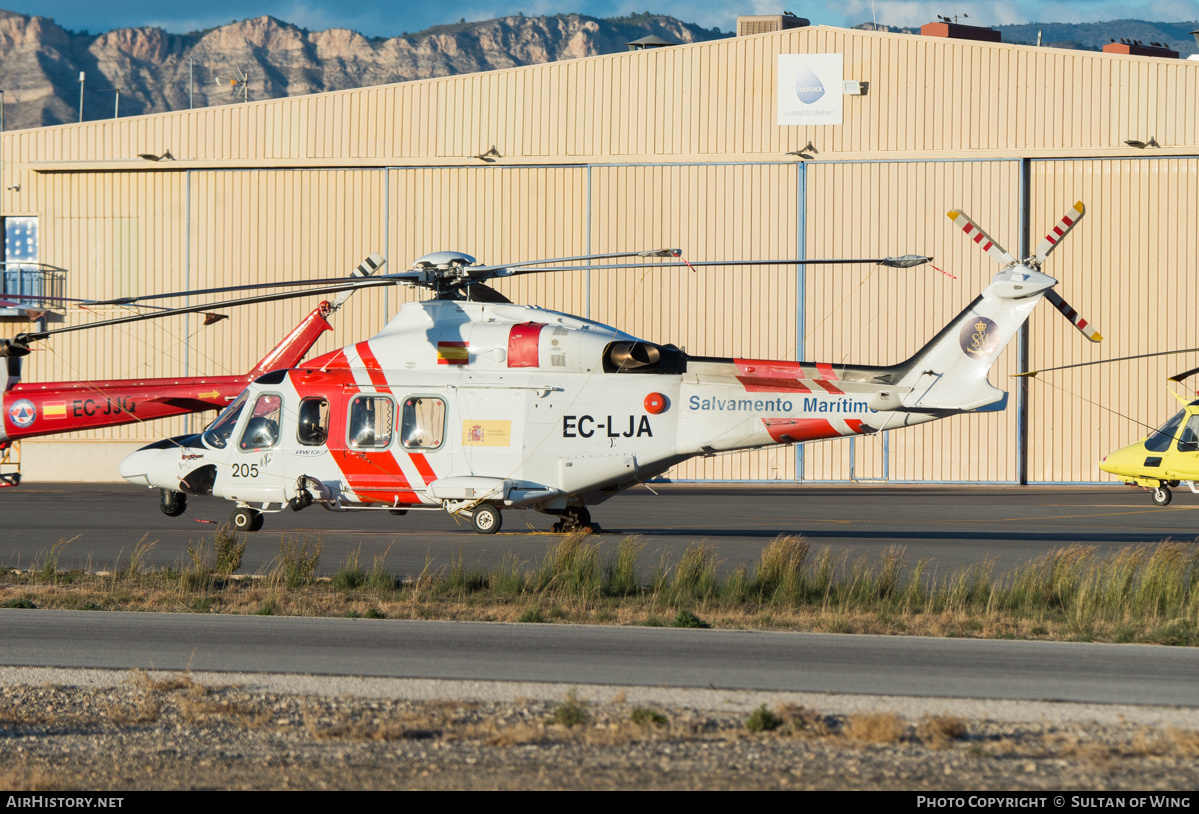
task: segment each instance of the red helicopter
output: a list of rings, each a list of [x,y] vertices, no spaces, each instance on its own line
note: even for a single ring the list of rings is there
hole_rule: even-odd
[[[245,375],[20,383],[22,358],[30,352],[28,334],[0,342],[0,356],[7,357],[8,375],[0,401],[0,453],[6,460],[14,443],[27,438],[106,427],[224,408],[251,382],[271,370],[294,368],[308,353],[322,333],[333,329],[326,319],[342,305],[352,291],[345,292],[332,303],[323,301]],[[374,253],[351,274],[351,278],[367,277],[383,265],[385,259]],[[19,486],[21,477],[18,458],[15,471],[0,472],[0,488]],[[122,304],[121,299],[92,304]],[[197,307],[196,311],[211,309],[212,305]]]

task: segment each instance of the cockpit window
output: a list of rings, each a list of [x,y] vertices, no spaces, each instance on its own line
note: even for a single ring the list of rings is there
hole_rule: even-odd
[[[433,397],[414,397],[405,399],[402,413],[401,436],[403,446],[408,449],[434,449],[441,446],[443,438],[445,419],[445,403],[442,399]]]
[[[1161,427],[1149,435],[1145,442],[1146,450],[1154,452],[1163,452],[1167,450],[1175,437],[1185,415],[1185,411],[1180,411]]]
[[[325,444],[328,435],[329,417],[329,405],[326,399],[319,397],[302,399],[299,409],[297,439],[300,444],[306,446],[319,446]]]
[[[239,448],[245,451],[265,449],[275,446],[279,439],[279,423],[282,400],[280,396],[272,394],[264,394],[257,399],[251,417],[248,421],[240,439]]]
[[[394,415],[394,404],[390,398],[383,396],[358,396],[351,402],[349,416],[349,443],[352,448],[384,448],[390,445],[395,422]]]
[[[1199,452],[1199,415],[1192,415],[1187,422],[1179,439],[1177,449],[1181,452]]]
[[[204,442],[214,449],[224,449],[235,427],[249,396],[248,391],[243,391],[232,404],[226,407],[208,429],[202,435]]]

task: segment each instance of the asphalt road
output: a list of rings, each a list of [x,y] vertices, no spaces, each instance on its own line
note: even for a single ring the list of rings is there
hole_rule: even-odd
[[[645,544],[640,564],[649,570],[664,556],[671,563],[691,544],[711,545],[725,570],[756,562],[762,548],[779,533],[801,533],[816,546],[828,545],[851,556],[876,555],[891,545],[903,546],[909,564],[924,558],[939,570],[994,559],[1000,569],[1025,562],[1051,549],[1072,544],[1094,546],[1102,552],[1170,539],[1192,541],[1199,535],[1199,497],[1182,489],[1168,508],[1153,506],[1146,493],[1121,487],[802,486],[666,485],[630,490],[593,509],[592,516],[606,530],[596,538],[602,550],[614,548],[627,535],[637,535]],[[157,508],[157,492],[126,484],[27,484],[0,492],[0,566],[28,567],[47,555],[58,540],[69,541],[59,550],[59,567],[101,570],[126,562],[137,545],[153,545],[143,557],[146,564],[169,567],[186,561],[188,544],[211,537],[217,523],[226,521],[233,504],[214,498],[193,498],[184,517],[166,518]],[[531,512],[506,512],[501,533],[481,536],[442,512],[413,512],[398,518],[385,512],[333,513],[314,507],[299,513],[285,512],[268,516],[264,530],[252,535],[241,569],[248,574],[269,568],[284,534],[322,543],[321,573],[330,574],[354,551],[368,568],[378,555],[398,575],[417,575],[427,566],[441,568],[461,556],[466,564],[493,565],[509,557],[536,563],[560,537],[547,533],[551,518]]]
[[[878,695],[1199,707],[1199,648],[1118,645],[621,627],[295,618],[180,614],[110,613],[0,610],[4,640],[0,666],[182,670],[421,679],[501,681]]]

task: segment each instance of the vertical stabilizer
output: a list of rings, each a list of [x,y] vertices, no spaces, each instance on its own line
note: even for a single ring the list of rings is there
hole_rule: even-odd
[[[978,297],[923,348],[902,366],[903,372],[897,383],[903,395],[901,409],[921,411],[957,411],[978,410],[1004,402],[1007,393],[990,385],[987,375],[995,361],[1040,301],[1056,282],[1053,278],[1021,264],[1001,270]]]

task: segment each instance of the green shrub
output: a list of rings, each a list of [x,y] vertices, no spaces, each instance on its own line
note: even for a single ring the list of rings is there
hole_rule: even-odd
[[[749,732],[756,733],[775,730],[783,724],[783,720],[767,709],[766,705],[762,704],[759,708],[753,711],[746,722],[746,727]]]
[[[288,588],[293,589],[310,584],[314,581],[324,543],[318,538],[315,544],[310,544],[309,538],[285,537],[281,539],[276,568],[273,576],[276,583],[280,581]]]
[[[366,571],[359,565],[359,551],[354,551],[349,554],[335,572],[332,581],[333,588],[338,591],[356,590],[366,584],[368,576]]]
[[[671,625],[672,627],[681,628],[711,628],[710,624],[706,623],[691,611],[683,609],[679,611]]]
[[[570,727],[587,723],[591,719],[587,707],[587,702],[578,700],[575,689],[568,691],[566,700],[555,708],[551,717],[552,723]]]

